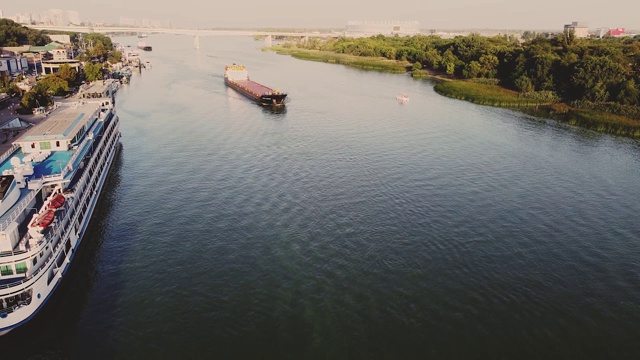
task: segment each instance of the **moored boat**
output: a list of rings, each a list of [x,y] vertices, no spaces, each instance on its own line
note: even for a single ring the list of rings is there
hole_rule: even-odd
[[[137,47],[142,50],[147,51],[152,51],[152,47],[146,44],[145,42],[141,41],[137,43]]]
[[[249,79],[248,73],[245,66],[233,64],[225,67],[224,78],[225,84],[249,98],[263,105],[284,106],[287,94],[280,91],[255,82]]]
[[[396,97],[397,100],[402,103],[407,103],[409,101],[409,97],[408,95],[403,93],[404,94],[398,94]]]
[[[113,95],[105,97],[62,103],[37,125],[31,128],[15,141],[7,152],[0,156],[0,248],[0,336],[28,322],[44,307],[65,276],[83,238],[120,143],[119,119],[113,107]]]

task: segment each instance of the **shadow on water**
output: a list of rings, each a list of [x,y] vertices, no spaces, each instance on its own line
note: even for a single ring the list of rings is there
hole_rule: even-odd
[[[122,147],[116,153],[113,165],[106,179],[101,197],[97,203],[83,240],[62,282],[48,301],[38,314],[28,322],[0,338],[0,346],[4,358],[29,359],[69,359],[74,346],[74,335],[78,331],[77,327],[87,306],[90,295],[94,290],[97,281],[99,259],[104,240],[108,238],[109,228],[109,220],[117,200],[118,189],[121,181],[120,170],[122,163]]]

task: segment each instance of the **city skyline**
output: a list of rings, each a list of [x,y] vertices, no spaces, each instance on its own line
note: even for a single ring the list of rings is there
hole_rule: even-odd
[[[521,1],[491,0],[480,3],[469,0],[434,4],[412,1],[397,7],[384,7],[367,5],[363,2],[345,4],[332,0],[307,4],[303,7],[290,0],[286,0],[275,7],[265,7],[264,3],[253,0],[245,0],[241,6],[232,3],[208,4],[187,0],[178,3],[156,4],[133,3],[123,0],[113,0],[107,5],[80,3],[69,0],[59,0],[54,3],[36,0],[26,3],[7,3],[0,8],[6,18],[20,13],[41,14],[56,8],[68,12],[76,12],[82,21],[120,24],[122,19],[152,21],[159,24],[190,28],[239,27],[286,27],[290,28],[309,27],[321,28],[344,27],[350,20],[375,21],[418,21],[422,29],[500,29],[561,30],[565,24],[577,21],[587,23],[590,29],[605,27],[640,30],[640,22],[633,11],[621,11],[614,7],[608,7],[593,1],[578,1],[558,2],[550,0],[540,0],[533,4]]]

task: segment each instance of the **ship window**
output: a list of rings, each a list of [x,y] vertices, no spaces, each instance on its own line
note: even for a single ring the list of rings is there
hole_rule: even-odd
[[[40,258],[42,258],[44,254],[44,251],[41,251],[40,254]]]
[[[35,149],[35,143],[32,143],[31,146],[32,149]]]
[[[16,273],[19,274],[23,274],[27,272],[27,267],[26,262],[15,263]]]
[[[45,142],[40,142],[40,149],[43,150],[47,150],[51,149],[51,142],[47,142],[49,141]]]
[[[2,265],[4,266],[0,266],[0,275],[13,275],[13,269],[8,265]]]
[[[60,141],[56,141],[56,147],[60,147]]]
[[[37,256],[35,258],[34,256],[32,263],[34,267],[37,263],[37,259],[38,260]]]

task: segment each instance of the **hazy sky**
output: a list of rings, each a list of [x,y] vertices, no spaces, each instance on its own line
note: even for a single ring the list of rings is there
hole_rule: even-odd
[[[193,27],[344,27],[348,20],[414,20],[420,22],[420,29],[462,29],[467,28],[490,29],[537,29],[561,30],[564,24],[574,21],[585,21],[593,31],[599,27],[623,27],[629,29],[640,30],[640,0],[603,1],[599,0],[450,0],[428,1],[408,0],[404,1],[320,0],[313,1],[275,0],[210,1],[184,0],[163,1],[139,0],[29,0],[25,1],[2,1],[0,8],[7,17],[19,12],[40,13],[53,8],[78,11],[82,20],[100,20],[117,23],[120,17],[146,18],[166,21],[170,20],[174,26]]]

